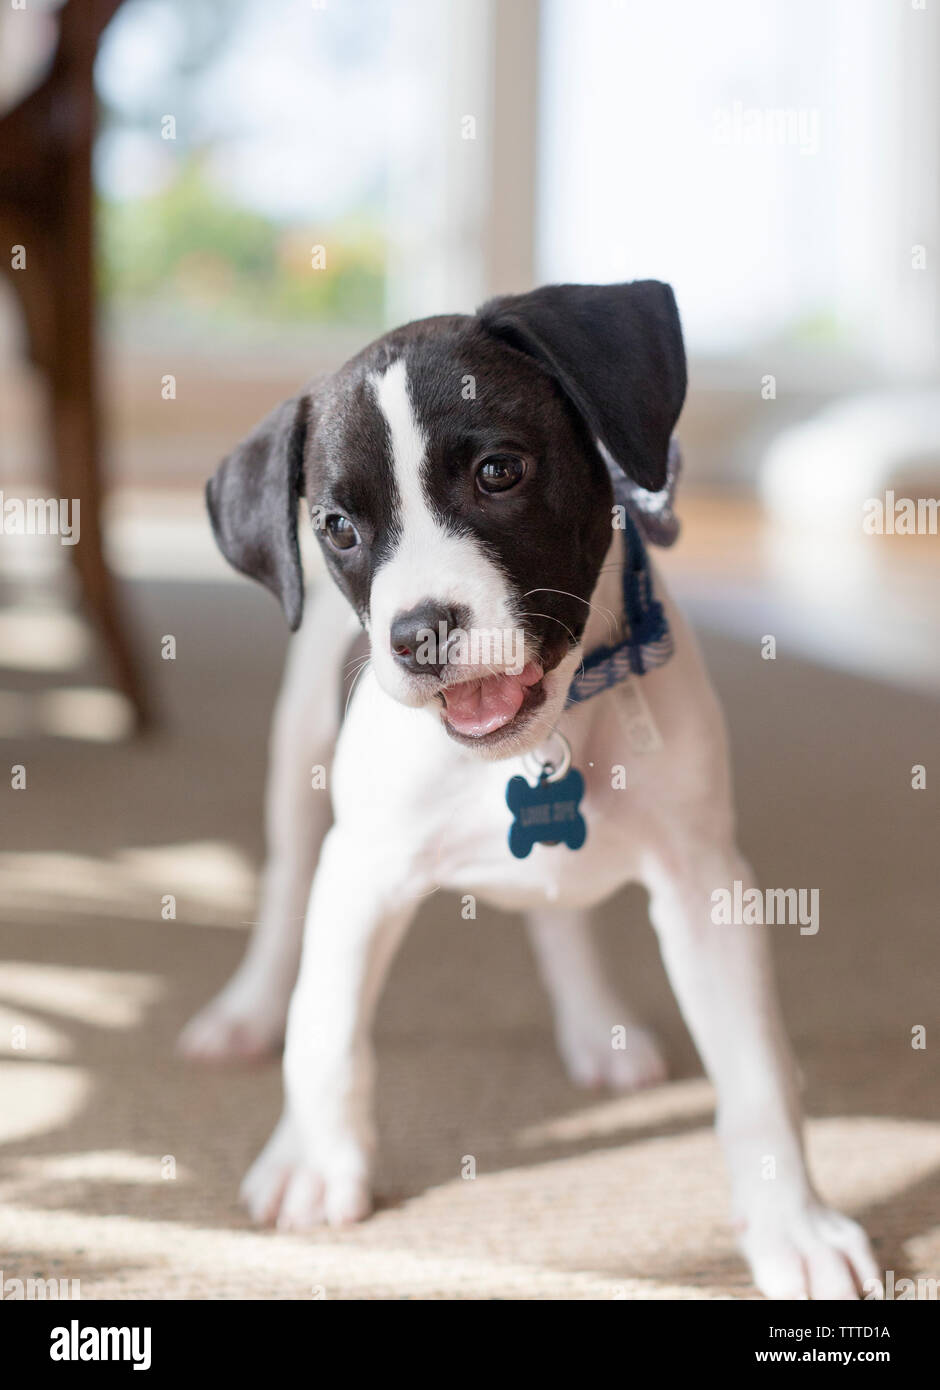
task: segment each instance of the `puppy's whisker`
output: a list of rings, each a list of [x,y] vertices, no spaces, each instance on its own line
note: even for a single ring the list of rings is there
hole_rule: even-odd
[[[531,590],[524,594],[523,598],[539,592],[556,593],[560,595],[570,597],[585,604],[591,612],[597,611],[607,616],[610,631],[616,631],[617,625],[616,615],[610,609],[581,597],[570,592],[552,588],[540,587]]]
[[[353,679],[344,707],[344,721],[348,713],[349,705],[355,690],[356,685],[363,672],[370,663],[371,657],[363,662]]]
[[[565,630],[568,634],[574,647],[578,645],[578,640],[572,631],[559,619],[554,615],[532,612],[526,612],[521,615],[524,618],[541,617],[558,622]],[[581,674],[584,669],[584,657],[582,656],[579,666],[574,674],[576,676]]]
[[[573,644],[577,645],[578,640],[570,628],[554,615],[531,611],[520,615],[524,618],[540,617],[556,622],[563,627],[570,637]]]
[[[344,712],[344,718],[346,710],[348,710],[348,703],[353,693],[357,681],[364,671],[366,662],[356,670],[358,671],[346,675],[343,682],[344,686],[349,681],[349,688],[347,694],[347,703]]]

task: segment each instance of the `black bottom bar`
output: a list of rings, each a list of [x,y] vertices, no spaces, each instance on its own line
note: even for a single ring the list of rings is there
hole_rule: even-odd
[[[40,1371],[65,1383],[77,1374],[132,1374],[166,1380],[190,1369],[235,1376],[239,1384],[253,1377],[284,1378],[285,1388],[292,1378],[363,1377],[363,1349],[376,1349],[385,1369],[437,1382],[456,1371],[464,1381],[475,1360],[485,1376],[512,1360],[529,1377],[544,1355],[571,1357],[575,1366],[599,1365],[597,1333],[611,1336],[608,1352],[625,1375],[643,1366],[645,1375],[683,1371],[762,1370],[767,1367],[835,1366],[840,1369],[915,1370],[935,1350],[939,1325],[935,1301],[777,1304],[761,1301],[576,1303],[544,1324],[539,1309],[526,1313],[521,1302],[502,1303],[491,1325],[484,1310],[465,1308],[454,1325],[438,1305],[419,1318],[414,1309],[312,1299],[309,1306],[295,1302],[5,1302],[0,1314],[0,1352],[10,1385],[13,1373]],[[593,1339],[578,1350],[567,1338],[582,1329]],[[426,1330],[439,1335],[427,1346],[420,1340]]]

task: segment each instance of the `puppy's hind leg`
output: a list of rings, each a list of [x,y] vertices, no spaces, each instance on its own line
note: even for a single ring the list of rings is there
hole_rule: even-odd
[[[299,633],[291,642],[272,726],[265,809],[267,853],[261,884],[258,919],[241,966],[220,993],[193,1018],[181,1034],[179,1048],[186,1056],[203,1061],[248,1061],[277,1053],[283,1041],[287,1010],[298,969],[304,916],[315,865],[332,818],[328,778],[339,727],[342,664],[357,626],[348,605],[330,581],[324,578],[315,592]],[[314,786],[316,767],[324,768],[323,787]]]
[[[666,1067],[654,1037],[640,1025],[608,985],[586,913],[553,909],[540,909],[527,914],[527,927],[541,975],[553,1006],[558,1047],[570,1077],[578,1085],[588,1087],[608,1086],[619,1091],[628,1091],[657,1084],[666,1079]]]

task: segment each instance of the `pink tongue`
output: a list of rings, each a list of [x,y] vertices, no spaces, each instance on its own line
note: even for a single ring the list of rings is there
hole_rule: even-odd
[[[442,691],[446,707],[446,722],[457,732],[469,737],[481,737],[509,723],[522,705],[526,688],[536,683],[542,676],[543,670],[537,663],[529,662],[521,673],[497,675],[456,685]]]

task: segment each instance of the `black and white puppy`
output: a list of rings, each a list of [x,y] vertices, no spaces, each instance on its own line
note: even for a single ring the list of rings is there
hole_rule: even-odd
[[[291,650],[274,726],[267,812],[269,849],[258,928],[239,974],[183,1035],[184,1049],[203,1058],[256,1054],[276,1047],[286,1023],[284,1115],[244,1183],[244,1198],[256,1219],[291,1229],[366,1216],[373,1154],[371,1019],[391,959],[422,897],[437,886],[523,912],[552,1003],[561,1053],[577,1082],[628,1088],[662,1081],[665,1071],[655,1042],[608,988],[591,939],[586,912],[630,881],[643,882],[673,988],[718,1095],[718,1126],[730,1168],[736,1228],[758,1286],[768,1297],[849,1297],[878,1272],[861,1228],[821,1204],[805,1168],[794,1070],[772,985],[765,928],[712,922],[712,890],[754,880],[737,850],[724,726],[695,642],[653,571],[652,585],[672,636],[672,659],[571,703],[583,662],[619,641],[625,629],[624,543],[608,465],[651,493],[664,488],[670,441],[685,395],[686,371],[678,313],[669,287],[650,281],[614,286],[554,286],[495,300],[475,315],[432,317],[384,335],[331,377],[277,408],[223,463],[207,489],[213,527],[225,557],[278,595],[293,630],[302,622],[303,586],[297,530],[300,499],[305,497],[334,585],[322,584]],[[540,842],[525,858],[509,852],[507,779],[568,756],[586,778],[581,810],[588,833],[582,849]],[[370,657],[341,726],[335,694],[356,618],[369,634]],[[313,766],[328,768],[333,807],[309,788]]]

